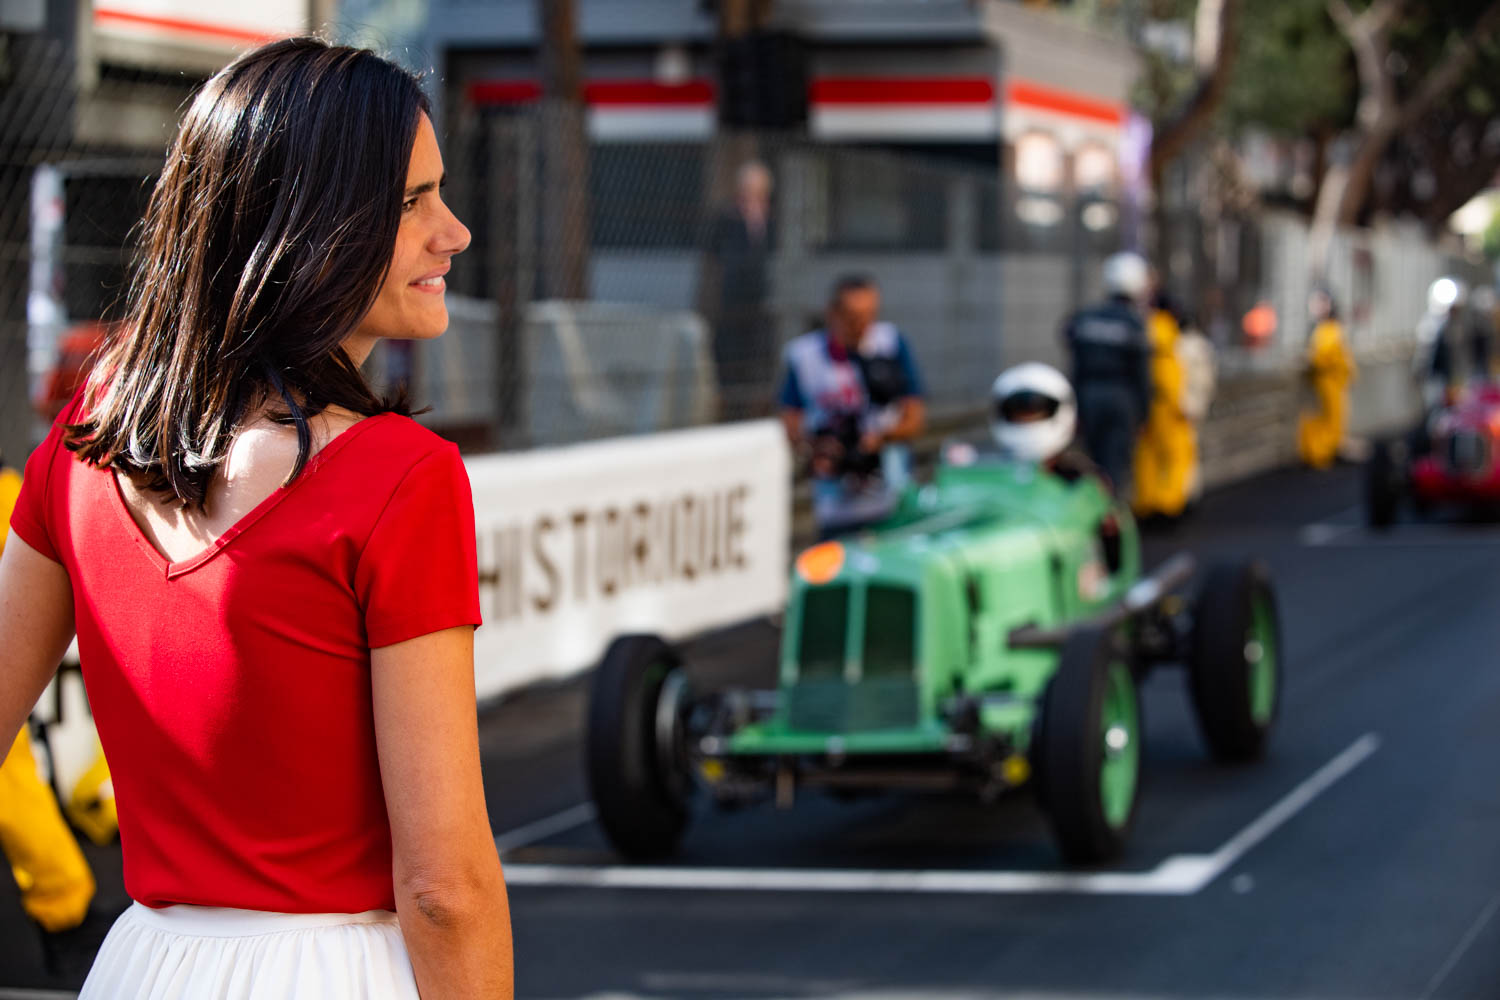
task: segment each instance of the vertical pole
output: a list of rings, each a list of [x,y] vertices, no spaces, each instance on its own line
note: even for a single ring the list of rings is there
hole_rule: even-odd
[[[588,297],[588,261],[590,237],[588,188],[589,156],[583,93],[581,56],[577,38],[576,0],[537,0],[542,42],[540,57],[543,92],[541,140],[543,149],[542,290],[543,297],[580,300]]]

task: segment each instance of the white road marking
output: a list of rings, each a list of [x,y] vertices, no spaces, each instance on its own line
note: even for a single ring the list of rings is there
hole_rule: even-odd
[[[1385,534],[1362,533],[1358,534],[1348,533],[1339,535],[1320,542],[1304,542],[1303,544],[1314,547],[1357,547],[1374,549],[1383,548],[1420,548],[1433,549],[1452,548],[1471,549],[1500,547],[1500,535],[1489,533],[1462,533],[1441,531],[1440,526],[1398,525]]]
[[[507,885],[626,889],[809,892],[874,892],[962,894],[1058,894],[1184,896],[1198,893],[1374,753],[1381,743],[1377,734],[1367,733],[1294,788],[1212,854],[1182,854],[1169,857],[1149,871],[1135,872],[813,869],[535,864],[510,864],[506,869]]]
[[[1299,543],[1305,546],[1319,546],[1329,544],[1335,540],[1354,531],[1362,526],[1363,507],[1354,506],[1330,515],[1318,521],[1306,524],[1298,532]]]
[[[1374,733],[1367,733],[1358,739],[1209,856],[1213,874],[1204,884],[1232,866],[1314,800],[1376,752],[1380,745],[1380,737]]]
[[[1500,532],[1465,530],[1470,526],[1425,522],[1395,524],[1386,530],[1377,532],[1366,527],[1362,519],[1362,508],[1356,506],[1302,526],[1298,531],[1298,543],[1305,547],[1432,548],[1456,547],[1467,548],[1500,546]]]
[[[1067,990],[1059,991],[1029,990],[980,991],[971,988],[955,989],[909,988],[873,988],[837,990],[821,990],[821,980],[789,980],[797,986],[786,991],[787,996],[817,996],[825,1000],[1160,1000],[1161,994],[1087,993]],[[688,986],[673,988],[655,985],[650,974],[644,978],[647,989],[668,991],[643,993],[614,991],[592,993],[568,1000],[667,1000],[681,995],[682,990],[692,988]],[[680,977],[686,983],[724,981],[726,987],[704,986],[701,991],[725,992],[729,995],[743,995],[755,989],[751,984],[762,978],[751,974],[744,974],[745,985],[726,985],[739,977],[731,975],[702,977],[686,974]],[[662,978],[670,977],[675,981],[679,976],[664,973]],[[1241,1000],[1255,1000],[1252,996]]]
[[[1421,996],[1421,1000],[1430,1000],[1448,977],[1494,915],[1500,904],[1500,893],[1497,893],[1489,902],[1434,975]]]
[[[592,803],[581,803],[551,816],[529,823],[496,836],[495,843],[497,850],[502,853],[527,845],[586,824],[594,819],[595,811]]]

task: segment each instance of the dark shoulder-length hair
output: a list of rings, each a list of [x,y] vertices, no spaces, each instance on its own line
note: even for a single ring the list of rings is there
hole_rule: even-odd
[[[378,397],[342,347],[378,296],[392,258],[415,133],[428,102],[414,76],[367,50],[335,46],[310,37],[275,41],[244,54],[206,83],[184,117],[149,203],[122,321],[93,370],[78,421],[68,428],[66,443],[84,461],[121,472],[146,487],[201,509],[216,468],[224,461],[236,429],[258,405],[270,404],[273,418],[297,428],[300,452],[288,482],[302,471],[311,450],[308,418],[335,404],[366,416],[389,411],[410,413],[403,397]]]

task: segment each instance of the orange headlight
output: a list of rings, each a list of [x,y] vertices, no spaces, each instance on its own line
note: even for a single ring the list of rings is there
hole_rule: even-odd
[[[801,553],[796,560],[796,571],[806,582],[816,585],[827,583],[837,576],[845,561],[845,548],[840,542],[826,542],[814,546]]]

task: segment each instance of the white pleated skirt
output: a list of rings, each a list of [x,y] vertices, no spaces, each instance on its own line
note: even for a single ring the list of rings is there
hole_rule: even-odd
[[[395,913],[382,910],[356,914],[288,914],[180,905],[155,910],[135,903],[115,922],[101,947],[79,998],[84,1000],[419,1000],[414,976]]]

